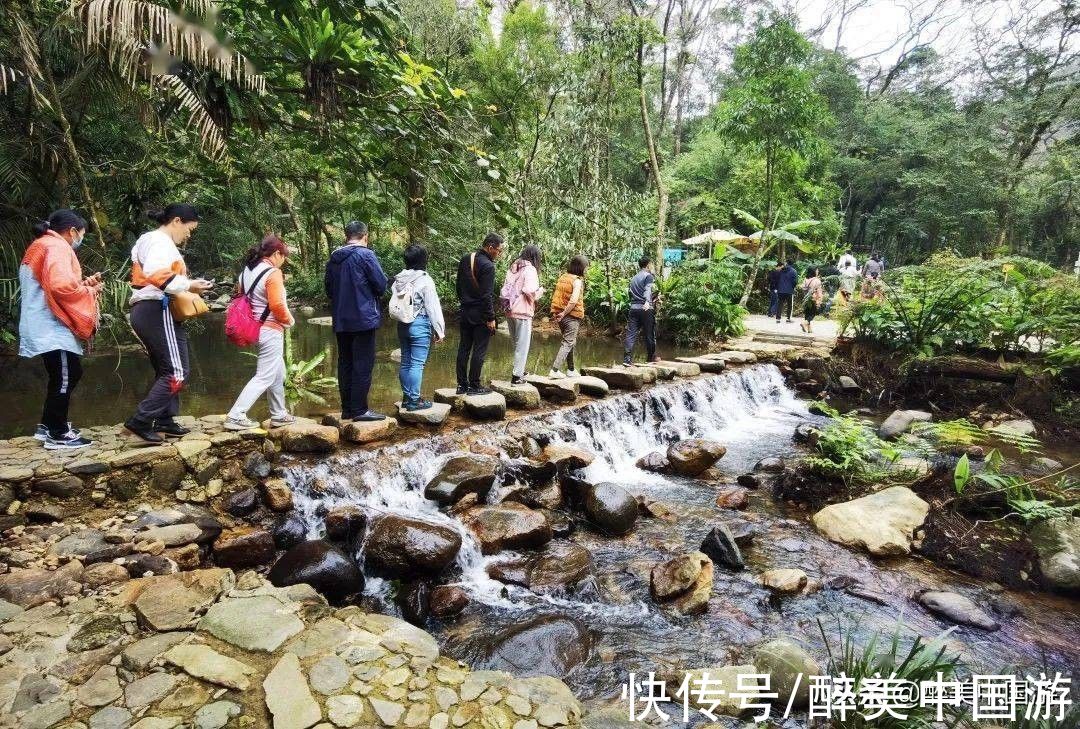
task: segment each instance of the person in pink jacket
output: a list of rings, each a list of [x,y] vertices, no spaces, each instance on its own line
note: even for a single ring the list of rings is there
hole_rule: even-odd
[[[536,301],[542,296],[543,290],[540,285],[538,269],[541,261],[541,254],[539,248],[533,244],[524,247],[518,258],[511,264],[501,291],[501,303],[506,314],[513,347],[513,368],[511,382],[515,384],[525,383],[526,364],[531,341],[532,322],[535,312]]]

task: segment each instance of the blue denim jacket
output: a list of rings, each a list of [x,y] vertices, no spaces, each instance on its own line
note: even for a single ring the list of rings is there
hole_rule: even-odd
[[[44,291],[34,276],[29,266],[24,264],[19,268],[19,276],[21,295],[21,310],[19,327],[20,345],[19,356],[30,358],[50,351],[63,350],[79,355],[83,355],[83,350],[77,338],[53,313],[46,300]]]

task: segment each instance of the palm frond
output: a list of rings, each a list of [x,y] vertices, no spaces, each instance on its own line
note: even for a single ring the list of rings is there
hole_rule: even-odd
[[[759,219],[748,212],[740,209],[734,209],[733,214],[745,223],[751,226],[757,230],[761,230],[765,228],[765,226]]]
[[[188,126],[196,130],[203,148],[210,157],[219,159],[225,156],[226,148],[225,141],[221,131],[195,92],[178,76],[171,74],[163,74],[154,78],[155,85],[164,93],[171,96],[188,115]]]
[[[23,72],[9,65],[0,64],[0,94],[8,94],[8,84],[13,83],[26,76]]]

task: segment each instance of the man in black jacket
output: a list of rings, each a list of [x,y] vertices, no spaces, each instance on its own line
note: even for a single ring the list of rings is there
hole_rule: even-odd
[[[486,394],[491,390],[483,387],[480,378],[490,339],[496,327],[495,304],[495,261],[502,253],[504,242],[502,237],[495,233],[489,233],[485,238],[480,249],[467,254],[460,259],[457,273],[456,288],[460,303],[460,338],[456,362],[457,394]]]

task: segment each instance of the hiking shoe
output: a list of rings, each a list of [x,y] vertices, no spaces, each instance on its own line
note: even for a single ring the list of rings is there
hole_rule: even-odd
[[[412,412],[429,409],[433,407],[433,402],[421,399],[420,399],[415,401],[407,403],[404,407],[405,410]]]
[[[172,437],[181,437],[191,432],[190,429],[183,427],[171,419],[166,421],[156,421],[154,427],[154,431],[160,434]]]
[[[549,379],[563,379],[566,375],[559,371],[554,369],[549,371],[548,376]]]
[[[484,395],[489,394],[493,391],[489,388],[481,386],[470,386],[467,390],[467,395]]]
[[[354,422],[372,422],[386,419],[387,416],[381,413],[369,409],[365,412],[352,418]]]
[[[258,423],[246,417],[239,418],[227,417],[223,423],[223,427],[228,430],[239,431],[253,429],[259,427]]]
[[[573,369],[568,369],[564,375],[568,378],[575,378],[580,376],[577,370]]]
[[[465,395],[468,391],[468,387],[459,385],[456,389],[456,394],[461,395]]]
[[[132,419],[130,419],[124,423],[124,428],[145,442],[149,443],[158,444],[163,443],[164,439],[154,431],[152,427],[140,423]]]
[[[622,363],[623,366],[632,366],[633,364],[632,360],[629,358],[624,358],[623,362]]]
[[[63,436],[56,438],[49,436],[45,441],[44,449],[51,450],[70,450],[82,448],[92,445],[93,441],[82,437],[70,429]]]
[[[279,417],[272,417],[270,421],[271,427],[283,427],[297,422],[297,418],[291,414],[287,414]]]
[[[526,384],[526,380],[522,377],[514,375],[510,381],[512,385]]]
[[[49,438],[49,429],[43,424],[40,423],[36,425],[35,433],[33,437],[37,440],[44,442]],[[67,425],[68,431],[72,432],[77,436],[81,436],[81,430],[72,427],[72,423],[68,420]]]

